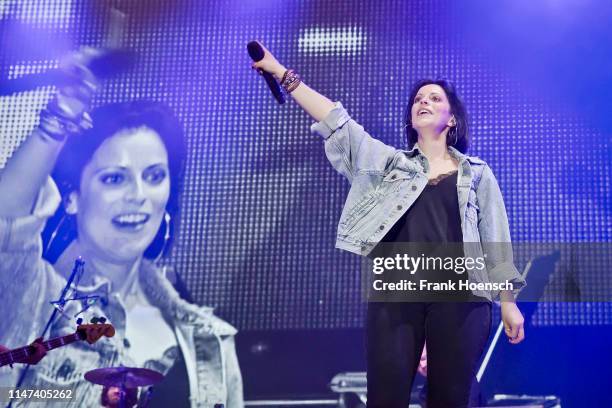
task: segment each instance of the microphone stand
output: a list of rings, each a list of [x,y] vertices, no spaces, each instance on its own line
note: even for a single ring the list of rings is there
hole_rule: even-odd
[[[67,301],[65,298],[73,282],[77,277],[76,284],[78,284],[83,273],[85,263],[80,256],[75,261],[73,269],[60,295],[60,298],[56,301],[50,302],[55,306],[63,307]],[[59,309],[55,307],[41,335],[44,338],[57,316]],[[30,366],[28,363],[22,370],[17,383],[14,389],[19,389],[23,382]],[[12,399],[6,407],[7,408],[12,408]],[[68,299],[69,301],[74,299]]]

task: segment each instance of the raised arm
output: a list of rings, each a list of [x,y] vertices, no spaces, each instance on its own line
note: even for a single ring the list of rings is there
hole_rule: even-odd
[[[41,114],[40,123],[19,147],[8,161],[4,169],[0,170],[0,217],[13,218],[28,215],[31,211],[38,193],[52,170],[66,138],[68,134],[78,132],[81,128],[91,126],[86,113],[95,87],[95,78],[85,67],[84,63],[86,54],[82,52],[73,56],[63,64],[65,70],[74,80],[71,84],[60,88],[57,94]]]
[[[296,89],[291,92],[293,99],[302,107],[305,112],[311,116],[314,120],[318,122],[324,119],[331,111],[335,105],[330,99],[319,93],[302,82],[298,85]],[[252,64],[253,69],[260,69],[273,75],[276,80],[280,82],[287,69],[273,56],[271,52],[260,43],[265,52],[264,58],[261,60]]]
[[[363,127],[352,119],[340,103],[335,103],[301,82],[289,93],[293,98],[317,123],[312,127],[312,131],[324,139],[326,155],[333,167],[342,174],[352,183],[354,177],[364,170],[368,172],[383,171],[391,161],[395,153],[396,149],[375,139],[368,134]],[[264,46],[260,44],[265,52],[263,59],[252,64],[253,68],[271,73],[280,82],[287,71]]]

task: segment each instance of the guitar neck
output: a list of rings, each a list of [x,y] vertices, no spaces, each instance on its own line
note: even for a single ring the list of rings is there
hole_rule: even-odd
[[[12,350],[0,353],[0,367],[22,361],[34,353],[34,348],[31,346],[26,346],[18,348]],[[41,343],[47,351],[67,345],[77,341],[83,340],[85,338],[78,332],[68,335],[48,340]]]

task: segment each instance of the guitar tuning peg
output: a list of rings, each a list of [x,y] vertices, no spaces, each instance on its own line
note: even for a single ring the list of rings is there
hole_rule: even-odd
[[[103,324],[108,320],[104,317],[100,317],[98,320],[99,323]]]
[[[81,325],[83,321],[83,320],[82,318],[78,318],[76,321],[77,325]]]
[[[97,324],[99,320],[99,318],[97,317],[93,317],[92,319],[91,317],[90,323],[95,324]]]

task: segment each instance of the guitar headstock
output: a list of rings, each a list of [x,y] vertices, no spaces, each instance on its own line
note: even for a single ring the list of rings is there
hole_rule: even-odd
[[[93,344],[97,341],[104,336],[109,338],[115,336],[115,328],[111,324],[99,323],[93,323],[91,324],[82,324],[77,326],[77,332],[80,338],[87,341],[89,344]]]

